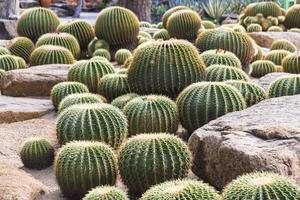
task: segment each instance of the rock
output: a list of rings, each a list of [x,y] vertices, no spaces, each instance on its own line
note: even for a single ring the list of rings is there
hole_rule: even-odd
[[[256,32],[252,33],[248,33],[255,41],[259,46],[267,48],[270,48],[272,44],[275,40],[282,39],[286,39],[290,41],[294,44],[296,45],[297,49],[300,49],[300,35],[299,33],[289,32]]]
[[[35,200],[39,198],[42,198],[42,196],[45,192],[45,186],[40,182],[35,179],[30,175],[22,170],[9,166],[5,165],[1,165],[0,168],[0,199],[5,200]]]
[[[300,95],[296,95],[270,99],[264,101],[245,110],[228,114],[211,122],[195,131],[190,138],[188,144],[192,152],[194,161],[192,171],[202,179],[219,189],[221,189],[227,184],[238,176],[248,172],[259,171],[272,171],[289,177],[294,180],[300,185],[300,108]]]
[[[1,40],[0,38],[0,47],[5,47],[9,44],[10,40]]]
[[[6,39],[11,39],[18,36],[16,29],[16,20],[0,19],[0,39],[4,39],[8,40]]]
[[[156,28],[148,28],[142,27],[141,26],[140,31],[143,31],[149,33],[151,35],[152,35],[157,31],[161,29]]]
[[[40,117],[54,110],[54,108],[50,100],[46,99],[40,99],[26,98],[18,97],[0,96],[0,123],[8,123],[22,121],[26,120]]]
[[[70,65],[63,65],[59,64],[57,65],[44,65],[40,66],[32,67],[25,69],[16,70],[8,71],[0,84],[1,90],[4,95],[19,97],[34,96],[50,96],[51,88],[56,84],[67,80],[67,76]]]
[[[276,73],[271,73],[267,74],[259,79],[258,79],[257,83],[261,86],[266,90],[267,90],[272,82],[278,78],[287,76],[291,76],[293,74],[281,72],[274,72]]]
[[[40,5],[40,3],[36,0],[21,0],[20,3],[20,8],[26,9],[34,7],[39,7]]]

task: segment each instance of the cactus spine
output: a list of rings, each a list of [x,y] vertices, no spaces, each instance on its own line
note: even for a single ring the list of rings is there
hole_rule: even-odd
[[[201,56],[203,59],[206,66],[207,67],[217,64],[222,65],[230,66],[239,68],[243,68],[242,67],[240,60],[236,57],[236,55],[228,51],[225,51],[221,49],[217,49],[215,50],[209,50],[202,53]]]
[[[190,10],[190,8],[185,6],[177,6],[175,7],[170,9],[166,11],[162,17],[163,27],[166,28],[167,28],[167,23],[170,16],[174,13],[181,10]]]

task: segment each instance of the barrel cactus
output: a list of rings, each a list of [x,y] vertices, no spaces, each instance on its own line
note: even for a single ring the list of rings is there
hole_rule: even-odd
[[[109,62],[111,60],[111,56],[109,51],[105,49],[99,49],[95,50],[95,52],[93,53],[93,57],[98,56],[105,57]]]
[[[215,49],[217,50],[209,50],[202,53],[201,56],[203,59],[206,66],[207,67],[217,64],[235,67],[239,68],[243,68],[242,67],[240,60],[238,59],[234,53],[220,49]]]
[[[12,39],[9,44],[8,47],[9,50],[13,55],[18,56],[22,58],[28,63],[30,60],[30,56],[35,47],[33,42],[28,38],[24,37],[17,37],[13,39]]]
[[[173,199],[196,200],[219,200],[220,198],[217,191],[212,187],[205,183],[199,181],[191,180],[177,180],[173,181],[168,181],[152,187],[144,193],[140,199],[141,200],[163,200],[161,199],[169,200]]]
[[[261,25],[259,24],[249,24],[251,25],[247,26],[247,32],[262,32],[263,31]]]
[[[56,14],[52,11],[48,9],[40,7],[38,7],[34,8],[26,9],[21,15],[17,22],[17,31],[20,36],[28,37],[29,38],[33,41],[35,42],[42,35],[46,33],[55,32],[55,31],[57,27],[60,23],[59,19]]]
[[[146,42],[150,41],[152,40],[144,37],[142,37],[138,39],[138,46]]]
[[[249,79],[247,74],[243,71],[242,70],[235,67],[233,67],[222,65],[211,65],[211,66],[207,68],[206,80],[209,81],[218,81],[220,82],[228,80],[241,80],[248,81]]]
[[[143,38],[141,37],[145,38],[152,39],[151,33],[150,35],[148,32],[143,31],[139,31],[138,36],[138,38]]]
[[[139,21],[139,26],[145,28],[151,28],[151,23],[150,23],[146,21],[141,21],[140,23]]]
[[[275,72],[276,70],[275,64],[273,62],[266,60],[259,60],[252,63],[251,66],[250,74],[252,77],[259,78],[269,73]]]
[[[151,134],[143,134],[132,137],[123,144],[119,154],[119,167],[121,178],[131,193],[141,194],[154,185],[165,181],[187,177],[191,164],[191,157],[190,152],[186,144],[182,140],[175,136],[163,133],[153,133]]]
[[[284,25],[288,28],[300,28],[300,5],[298,4],[295,5],[291,7],[287,10],[286,17],[284,23]]]
[[[97,91],[97,87],[101,79],[104,75],[114,73],[114,69],[111,63],[107,62],[108,61],[94,60],[82,60],[77,62],[69,69],[68,76],[68,80],[71,81],[75,81],[83,83],[88,87],[90,91],[95,93]]]
[[[166,11],[162,17],[163,27],[166,28],[167,28],[167,23],[170,16],[174,13],[181,10],[190,10],[190,8],[185,6],[178,6],[174,7]]]
[[[246,105],[245,101],[242,95],[234,87],[224,83],[220,82],[202,82],[200,83],[195,83],[189,86],[182,91],[178,97],[176,102],[178,107],[180,120],[181,124],[191,133],[198,128],[213,120],[230,112],[238,111],[244,109]],[[207,99],[211,99],[208,101],[203,101],[204,96]]]
[[[133,43],[136,39],[139,31],[139,20],[133,12],[128,9],[121,7],[116,6],[112,6],[104,9],[98,14],[95,27],[95,32],[98,39],[103,39],[112,45],[116,45],[127,44]]]
[[[91,56],[97,49],[104,49],[108,51],[110,50],[110,45],[104,40],[99,40],[96,38],[94,38],[88,45],[88,51]]]
[[[93,27],[87,22],[83,20],[74,20],[74,21],[64,24],[58,26],[57,29],[58,32],[63,32],[68,33],[74,36],[78,41],[81,50],[86,50],[90,41],[92,41],[95,36],[95,33]]]
[[[292,76],[282,77],[281,77],[273,81],[270,85],[268,89],[268,95],[270,98],[284,96],[289,96],[293,95],[300,94],[300,76],[298,75],[290,75]]]
[[[2,69],[0,69],[0,83],[5,76],[6,74],[6,71]]]
[[[269,172],[255,172],[240,176],[231,182],[224,190],[222,199],[227,200],[239,200],[246,199],[269,200],[283,200],[298,199],[300,196],[300,189],[297,185],[293,183],[287,178],[278,174],[273,173]]]
[[[62,192],[66,197],[73,198],[78,198],[82,197],[91,189],[97,186],[102,185],[113,185],[116,183],[117,175],[117,161],[115,156],[113,150],[103,143],[90,141],[74,141],[76,142],[71,142],[62,147],[58,153],[55,160],[55,173],[57,182]]]
[[[67,49],[63,47],[50,45],[44,45],[37,48],[32,52],[30,60],[31,60],[30,65],[33,66],[41,65],[54,64],[73,64],[75,61],[73,54]]]
[[[14,56],[10,55],[0,55],[0,69],[2,69],[6,71],[14,70],[19,68],[19,66],[18,62],[15,58]]]
[[[83,84],[78,82],[63,82],[57,84],[52,88],[50,96],[55,109],[58,109],[58,107],[60,103],[63,99],[69,95],[77,93],[88,93],[89,91],[87,87]]]
[[[256,50],[256,53],[252,61],[253,62],[258,60],[262,60],[264,57],[264,53],[261,47],[257,45],[255,46]]]
[[[170,36],[167,30],[165,29],[161,29],[157,31],[156,31],[153,36],[154,39],[157,40],[161,39],[164,40],[169,40],[170,38]]]
[[[84,200],[129,200],[126,193],[125,193],[121,190],[113,186],[99,186],[89,191],[83,199]]]
[[[281,40],[275,40],[272,44],[270,49],[271,51],[276,50],[285,50],[293,53],[293,52],[297,51],[297,47],[291,42],[289,40],[283,39],[279,39]]]
[[[39,47],[43,45],[50,45],[59,46],[63,47],[67,49],[72,53],[75,58],[79,58],[80,54],[80,47],[78,42],[76,38],[72,35],[68,33],[48,33],[41,36],[36,43],[36,47]]]
[[[102,56],[95,56],[90,59],[92,60],[97,60],[109,62],[108,59]]]
[[[127,103],[136,97],[139,97],[139,95],[135,93],[130,93],[123,95],[116,98],[111,102],[111,106],[112,105],[122,110],[123,110],[123,109]]]
[[[3,55],[11,55],[11,53],[8,49],[4,47],[0,47],[0,56]]]
[[[205,65],[196,48],[190,43],[186,41],[173,39],[166,41],[155,41],[144,43],[136,49],[128,73],[128,79],[131,91],[140,94],[162,94],[171,97],[176,97],[181,90],[192,83],[200,81],[204,79],[204,75]]]
[[[284,50],[272,50],[274,51],[270,51],[266,56],[265,59],[271,61],[276,65],[282,65],[282,62],[285,57],[291,54],[291,52]]]
[[[284,72],[292,73],[296,74],[300,74],[300,56],[296,54],[292,54],[288,56],[287,56],[283,59],[282,64]]]
[[[272,26],[270,27],[269,27],[267,31],[270,32],[282,32],[285,31],[281,28],[283,27],[277,26]]]
[[[288,32],[300,33],[300,28],[292,28],[287,31]]]
[[[126,60],[132,56],[131,52],[127,49],[119,49],[115,54],[115,60],[118,64],[123,65]]]
[[[247,16],[256,16],[257,14],[261,14],[265,17],[271,16],[273,17],[277,17],[282,15],[282,12],[280,6],[275,2],[270,1],[266,1],[266,2],[253,3],[247,6],[244,13]]]
[[[22,58],[18,56],[14,56],[14,57],[18,63],[18,68],[21,69],[27,68],[27,66],[26,61]]]
[[[213,29],[217,26],[211,21],[205,20],[203,20],[201,24],[202,24],[205,29]]]

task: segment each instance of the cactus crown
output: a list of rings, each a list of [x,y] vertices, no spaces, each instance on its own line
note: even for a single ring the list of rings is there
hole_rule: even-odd
[[[165,29],[161,29],[157,31],[156,31],[153,36],[154,39],[157,40],[161,39],[164,40],[169,40],[170,38],[170,36],[167,30]]]
[[[290,52],[294,52],[297,51],[297,47],[291,42],[289,40],[283,39],[279,39],[281,40],[277,40],[273,42],[271,47],[270,49],[271,51],[276,50],[286,50]]]
[[[208,50],[202,53],[201,55],[203,59],[206,66],[207,67],[211,66],[212,65],[217,64],[235,67],[240,68],[242,68],[241,62],[240,61],[234,53],[225,50],[219,49],[215,49],[217,50]]]
[[[228,80],[241,80],[248,81],[249,79],[247,74],[243,71],[242,70],[235,67],[228,66],[222,65],[211,65],[211,66],[207,68],[206,80],[209,81],[218,81],[220,82]]]
[[[17,37],[11,40],[9,45],[8,46],[9,51],[14,55],[18,56],[22,58],[27,62],[31,61],[30,60],[30,56],[35,47],[33,42],[28,38],[24,37]]]
[[[113,186],[100,186],[91,190],[83,199],[84,200],[129,200],[126,194],[121,190]]]
[[[257,61],[256,61],[251,64],[251,68],[250,73],[252,77],[254,77],[258,78],[263,76],[269,73],[275,72],[276,70],[275,64],[272,62],[268,60],[259,60]]]
[[[268,96],[271,98],[275,97],[286,96],[295,95],[300,93],[300,76],[298,75],[290,75],[292,76],[285,77],[281,77],[273,81],[270,85],[268,89]]]

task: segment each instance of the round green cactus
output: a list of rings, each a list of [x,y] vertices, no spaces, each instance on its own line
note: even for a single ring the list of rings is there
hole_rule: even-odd
[[[26,61],[22,58],[18,56],[14,56],[14,57],[18,63],[18,69],[22,69],[27,68],[27,66]]]
[[[279,39],[281,40],[275,40],[272,44],[270,49],[271,51],[276,50],[285,50],[293,53],[293,52],[297,51],[297,47],[291,42],[289,40],[283,39]]]
[[[97,186],[102,185],[113,185],[116,183],[117,175],[117,161],[115,156],[113,150],[106,145],[102,143],[98,142],[84,141],[74,141],[76,142],[71,142],[62,147],[58,153],[55,160],[55,173],[57,182],[62,192],[66,197],[73,198],[78,198],[82,197],[91,189]]]
[[[251,25],[247,26],[247,32],[262,32],[263,31],[261,25],[259,24],[249,24]]]
[[[90,53],[91,55],[98,49],[104,49],[108,51],[110,50],[110,45],[104,40],[99,40],[96,38],[95,38],[89,43],[88,48],[89,55]]]
[[[152,40],[144,37],[141,37],[138,41],[138,46],[146,42],[150,41]]]
[[[146,21],[141,21],[140,23],[139,21],[139,26],[145,28],[151,28],[151,23],[150,23]]]
[[[276,65],[282,65],[282,62],[285,57],[291,54],[291,52],[284,50],[274,50],[270,51],[266,56],[265,59],[271,61]]]
[[[196,38],[197,36],[198,30],[200,29],[201,25],[201,21],[200,17],[197,12],[190,10],[185,9],[183,10],[177,11],[171,15],[168,19],[167,26],[166,30],[167,29],[171,37],[181,39],[186,39],[191,40]]]
[[[92,60],[97,60],[109,62],[110,61],[106,58],[102,56],[95,56],[90,59]]]
[[[167,30],[165,29],[161,29],[157,31],[156,31],[153,36],[154,39],[157,40],[161,39],[164,40],[169,40],[170,38],[170,36]]]
[[[16,61],[15,56],[9,55],[0,55],[0,69],[2,69],[6,71],[14,70],[19,68],[19,64],[17,60]]]
[[[97,89],[97,92],[105,97],[109,102],[118,97],[122,95],[126,94],[130,92],[127,76],[126,74],[109,74],[104,76],[103,77],[99,82]]]
[[[34,138],[30,138],[23,142],[21,146],[20,157],[25,167],[29,168],[30,169],[43,169],[48,167],[53,164],[54,156],[54,149],[53,147],[48,140],[38,137],[32,137]]]
[[[43,45],[50,45],[59,46],[63,47],[67,49],[72,53],[75,58],[79,58],[80,54],[80,46],[76,38],[72,35],[68,33],[48,33],[41,36],[36,43],[36,47],[39,47]]]
[[[71,107],[72,105],[83,104],[99,103],[103,103],[103,101],[100,95],[98,95],[90,93],[77,93],[69,95],[66,97],[60,102],[58,110],[61,112],[67,108]]]
[[[0,56],[3,55],[11,55],[11,53],[8,49],[4,47],[0,47]]]
[[[270,85],[268,89],[268,95],[270,98],[284,96],[289,96],[293,95],[300,94],[300,76],[298,75],[291,75],[293,76],[283,77],[279,78],[273,81]]]
[[[109,51],[105,49],[99,49],[95,50],[95,52],[93,53],[93,57],[98,56],[105,57],[109,62],[111,60],[111,56]]]
[[[292,28],[287,31],[287,32],[291,32],[300,33],[300,28]]]
[[[242,110],[247,107],[244,99],[242,95],[233,87],[227,84],[220,82],[202,82],[200,83],[195,83],[189,86],[182,91],[178,97],[176,102],[178,107],[180,120],[181,124],[191,133],[198,128],[213,120],[230,112],[238,111]],[[209,101],[203,101],[203,98],[209,99]]]
[[[111,63],[107,62],[108,61],[94,60],[82,60],[77,62],[69,69],[68,76],[68,80],[71,81],[75,81],[83,83],[88,87],[90,91],[94,93],[97,91],[97,87],[101,79],[104,75],[114,73],[114,69]]]
[[[152,187],[144,193],[140,199],[141,200],[169,200],[173,199],[175,200],[179,199],[190,200],[219,200],[220,198],[217,191],[212,187],[205,183],[199,181],[191,180],[177,180],[173,181],[168,181]]]
[[[129,44],[133,43],[136,39],[139,31],[139,20],[133,12],[128,9],[121,7],[116,6],[112,6],[104,9],[99,13],[96,22],[95,29],[96,35],[98,39],[103,39],[112,45],[116,45]]]
[[[183,178],[187,177],[191,164],[191,154],[186,144],[182,140],[175,136],[163,133],[153,133],[151,134],[143,134],[132,137],[123,144],[119,154],[119,167],[121,178],[131,193],[141,194],[154,185],[165,181]]]
[[[164,28],[163,23],[164,22],[160,22],[157,24],[157,28],[160,29]]]
[[[276,67],[274,63],[270,61],[266,60],[259,60],[252,63],[251,66],[250,74],[252,77],[259,78],[269,73],[275,72],[276,71]]]
[[[286,15],[285,15],[286,17],[284,23],[284,25],[288,28],[300,28],[300,6],[299,4],[295,4],[297,5],[294,5],[288,9]]]
[[[261,14],[265,17],[270,17],[268,16],[277,17],[282,15],[282,12],[280,7],[277,3],[270,1],[268,1],[266,2],[253,3],[247,6],[244,12],[245,16],[256,16],[257,14]]]
[[[216,28],[216,26],[212,21],[204,20],[203,20],[201,24],[202,24],[205,29],[212,29]]]
[[[283,27],[277,26],[272,26],[270,27],[269,27],[267,31],[270,32],[282,32],[285,31],[281,28]]]
[[[33,8],[27,9],[23,12],[18,20],[17,25],[17,31],[20,36],[28,37],[29,38],[33,41],[35,42],[42,35],[46,33],[55,32],[56,29],[60,23],[59,19],[55,13],[49,9],[44,8],[40,7],[36,7],[38,8]]]
[[[248,75],[243,71],[242,70],[235,67],[228,66],[222,65],[211,65],[211,66],[207,68],[206,80],[211,82],[214,81],[220,82],[228,80],[241,80],[248,81],[249,79]]]
[[[166,11],[162,17],[163,27],[166,28],[167,28],[167,23],[170,16],[174,13],[181,10],[190,10],[190,8],[185,6],[178,6],[174,7]]]
[[[202,52],[213,49],[222,49],[234,53],[240,60],[242,62],[243,68],[246,68],[248,64],[252,61],[255,55],[255,47],[253,43],[251,38],[246,34],[241,32],[235,32],[227,30],[219,29],[213,29],[215,30],[210,30],[202,32],[198,37],[196,41],[196,45],[200,51],[201,52]]]
[[[120,110],[124,110],[123,109],[127,103],[136,97],[139,97],[139,95],[135,93],[129,93],[124,95],[123,95],[116,98],[111,102],[111,106],[112,105],[120,109]]]
[[[242,95],[243,96],[248,107],[253,105],[265,99],[266,99],[266,93],[263,88],[256,84],[251,82],[247,82],[238,80],[232,80],[224,82],[236,88]]]
[[[292,73],[296,74],[300,74],[300,56],[296,54],[292,54],[287,56],[283,59],[282,64],[284,72]]]
[[[131,91],[140,94],[162,94],[171,97],[176,97],[181,90],[192,83],[200,81],[204,79],[205,65],[196,48],[190,43],[186,41],[173,39],[166,41],[152,41],[143,44],[136,49],[128,73],[128,79]]]
[[[64,24],[58,26],[57,29],[58,32],[63,32],[68,33],[74,36],[78,41],[81,50],[86,50],[88,46],[88,44],[92,41],[95,36],[95,33],[93,27],[87,22],[83,20],[74,20],[74,21]]]
[[[138,37],[142,38],[141,37],[145,38],[152,39],[151,33],[150,35],[148,32],[143,31],[139,31],[138,36]]]
[[[226,51],[219,49],[215,49],[217,50],[209,50],[202,53],[201,56],[206,66],[207,67],[217,64],[235,67],[240,68],[242,68],[241,62],[240,61],[233,52]]]
[[[89,193],[82,199],[85,200],[129,200],[126,193],[125,193],[121,190],[113,186],[99,186],[89,191]]]
[[[132,57],[132,56],[131,52],[127,49],[119,49],[115,54],[115,60],[118,64],[123,65],[126,60],[130,57]]]
[[[0,69],[0,83],[5,76],[6,74],[6,71],[2,69]]]
[[[17,37],[13,39],[12,39],[9,44],[8,47],[9,50],[13,55],[18,56],[22,58],[28,63],[30,60],[30,56],[35,47],[33,42],[28,38],[24,37]]]
[[[152,133],[159,132],[172,133],[176,133],[178,126],[179,121],[178,118],[178,111],[175,102],[168,98],[163,96],[152,95],[137,97],[132,100],[126,104],[123,110],[124,113],[127,117],[129,124],[129,135],[134,135],[144,133]]]
[[[94,103],[90,104],[80,104],[72,106],[62,111],[58,117],[56,128],[57,137],[59,144],[64,144],[71,141],[76,140],[89,140],[105,142],[107,144],[116,149],[120,146],[126,137],[128,132],[127,125],[127,120],[124,114],[118,109],[111,105],[103,103]]]
[[[88,93],[89,91],[87,87],[83,84],[78,82],[64,82],[56,84],[53,88],[52,88],[50,96],[55,109],[58,109],[60,103],[63,99],[69,95],[77,93]]]
[[[238,200],[247,199],[268,200],[283,200],[298,199],[300,196],[300,188],[289,180],[289,179],[281,175],[269,172],[254,172],[256,173],[251,173],[240,176],[231,182],[224,190],[222,199],[227,200]]]
[[[32,52],[30,60],[31,60],[30,65],[33,66],[41,65],[54,64],[73,64],[75,61],[73,54],[67,49],[63,47],[59,46],[48,45],[44,45],[37,48]]]

